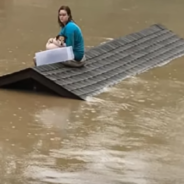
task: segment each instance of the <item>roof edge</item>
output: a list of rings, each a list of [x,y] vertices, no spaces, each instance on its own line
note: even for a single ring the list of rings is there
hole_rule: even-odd
[[[4,87],[3,86],[11,84],[19,81],[22,80],[26,79],[31,77],[31,71],[34,69],[30,68],[26,68],[26,69],[21,70],[11,73],[5,74],[0,76],[0,87]]]
[[[47,78],[43,75],[42,75],[38,72],[36,70],[32,70],[31,73],[31,78],[40,83],[49,89],[53,91],[63,97],[75,99],[81,100],[85,100],[79,96],[76,95],[70,91],[61,86],[60,86],[53,81]]]

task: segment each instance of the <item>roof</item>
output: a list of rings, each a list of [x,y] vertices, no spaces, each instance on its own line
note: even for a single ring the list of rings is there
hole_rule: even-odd
[[[90,49],[86,53],[87,63],[85,67],[81,68],[73,68],[65,67],[62,63],[58,63],[30,68],[28,68],[5,75],[0,77],[0,88],[24,88],[33,89],[33,84],[35,85],[39,84],[59,95],[63,97],[85,100],[89,96],[93,96],[101,93],[105,87],[109,87],[116,84],[126,78],[143,72],[166,63],[174,59],[184,55],[184,39],[180,37],[170,30],[160,24],[155,24],[138,32],[127,35]]]

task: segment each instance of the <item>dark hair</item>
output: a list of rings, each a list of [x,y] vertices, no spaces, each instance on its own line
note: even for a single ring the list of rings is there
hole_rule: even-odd
[[[71,10],[68,6],[61,6],[58,11],[58,22],[59,26],[63,28],[64,26],[64,24],[60,21],[59,14],[61,10],[65,10],[67,12],[68,16],[69,16],[68,21],[67,23],[71,21],[73,21]]]

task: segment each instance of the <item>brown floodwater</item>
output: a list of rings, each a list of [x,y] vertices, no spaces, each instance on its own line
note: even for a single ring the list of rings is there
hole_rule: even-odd
[[[184,167],[184,78],[183,74],[184,58],[180,58],[162,67],[156,68],[140,75],[127,79],[112,88],[106,90],[101,94],[86,101],[71,100],[51,95],[43,95],[34,93],[0,90],[0,184],[109,184],[180,184],[184,183],[183,171]],[[114,38],[128,34],[145,28],[155,23],[162,23],[180,35],[184,37],[184,0],[178,0],[62,0],[0,0],[0,75],[31,66],[34,53],[44,49],[47,39],[58,33],[59,29],[57,22],[57,11],[60,5],[67,3],[72,9],[74,18],[83,30],[86,47],[91,47]]]

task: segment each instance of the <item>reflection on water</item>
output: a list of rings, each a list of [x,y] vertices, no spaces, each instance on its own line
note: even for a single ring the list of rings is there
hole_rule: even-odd
[[[37,184],[77,184],[89,184],[100,183],[119,184],[123,183],[130,184],[171,184],[176,183],[180,184],[184,182],[183,171],[184,166],[183,157],[184,153],[182,136],[184,131],[183,125],[184,119],[183,111],[184,107],[184,101],[183,92],[184,88],[183,75],[183,57],[163,67],[154,69],[141,75],[130,78],[110,89],[106,89],[104,93],[94,98],[90,98],[85,102],[60,98],[53,96],[4,90],[0,90],[0,117],[1,121],[0,138],[0,176],[2,184],[20,184],[24,183]],[[132,0],[100,0],[97,5],[95,1],[83,0],[78,1],[70,0],[65,2],[72,7],[75,19],[82,28],[85,36],[86,48],[143,28],[153,23],[164,23],[182,36],[184,30],[182,24],[183,1],[150,1],[142,0],[138,1]],[[32,57],[35,52],[44,48],[45,41],[59,30],[56,19],[57,8],[62,4],[59,0],[44,0],[37,1],[29,0],[10,0],[6,1],[0,0],[0,37],[1,41],[0,48],[0,74],[6,73],[30,66],[32,61]]]

